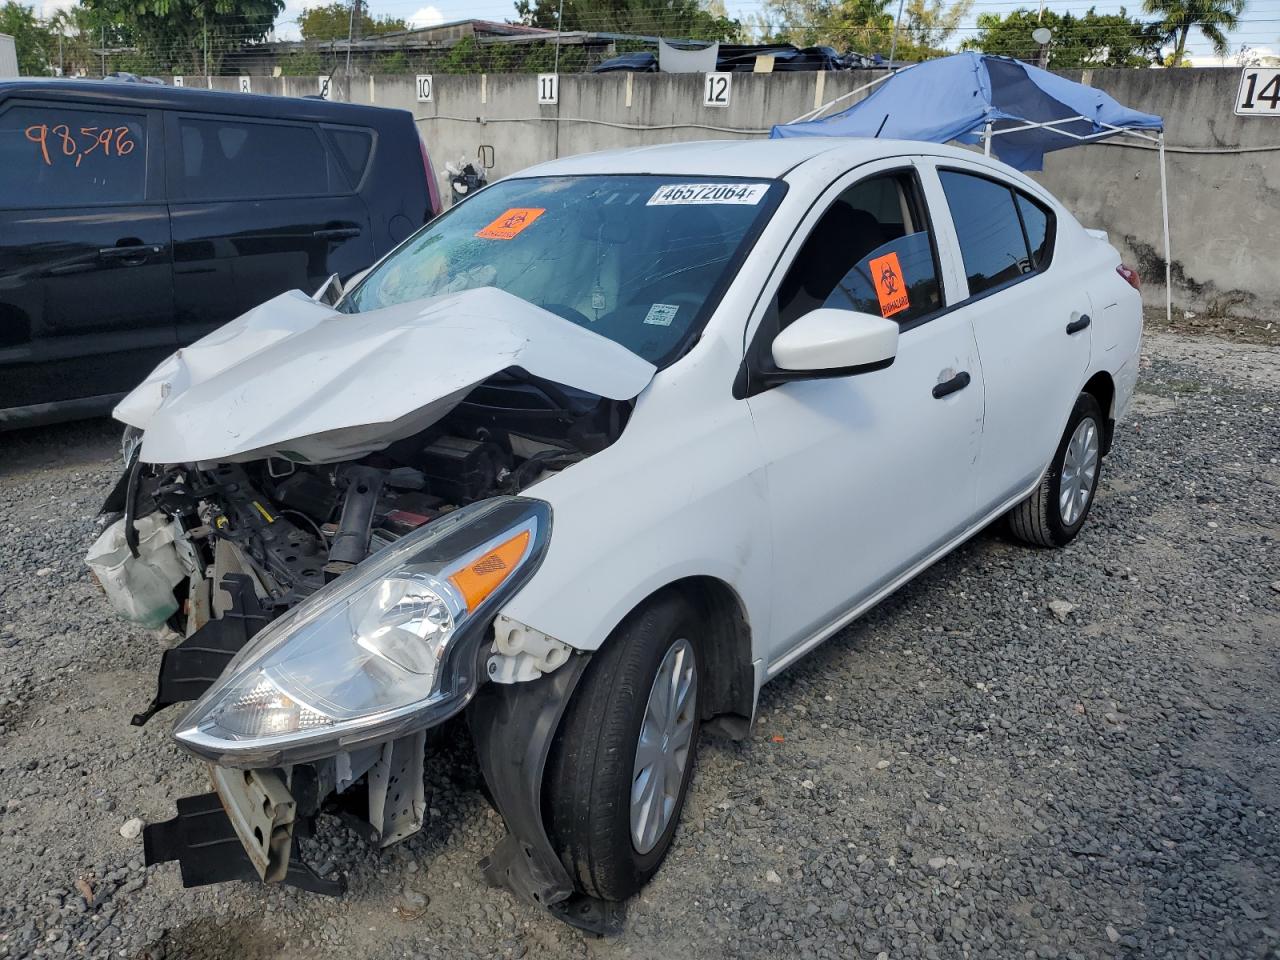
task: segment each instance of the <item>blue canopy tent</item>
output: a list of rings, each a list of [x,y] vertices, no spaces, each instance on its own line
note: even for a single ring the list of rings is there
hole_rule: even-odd
[[[983,145],[984,151],[1023,171],[1042,169],[1044,153],[1124,134],[1155,142],[1159,153],[1166,278],[1166,311],[1171,314],[1168,212],[1162,118],[1127,108],[1103,92],[1014,59],[967,52],[910,66],[863,86],[788,123],[772,127],[771,137],[874,137]],[[849,108],[828,116],[820,116],[831,106],[879,84],[881,88]]]

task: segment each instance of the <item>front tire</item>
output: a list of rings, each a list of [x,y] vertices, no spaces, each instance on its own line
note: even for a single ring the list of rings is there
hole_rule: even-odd
[[[698,641],[703,632],[695,614],[678,595],[668,593],[630,614],[593,656],[568,707],[549,756],[544,779],[544,821],[552,844],[581,893],[618,902],[632,896],[656,873],[671,844],[689,786],[700,727],[698,711],[702,668]]]
[[[1101,469],[1104,417],[1097,401],[1091,394],[1082,393],[1077,399],[1053,459],[1041,482],[1028,498],[1013,508],[1007,516],[1009,530],[1014,537],[1032,545],[1047,547],[1064,547],[1076,537],[1088,516],[1097,490]]]

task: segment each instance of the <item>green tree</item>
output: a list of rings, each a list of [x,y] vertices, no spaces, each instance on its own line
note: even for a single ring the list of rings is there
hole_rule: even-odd
[[[945,45],[951,38],[972,9],[975,0],[957,0],[949,5],[943,0],[906,0],[902,29],[898,41],[899,59],[921,59],[943,53]]]
[[[223,54],[264,38],[285,6],[284,0],[84,0],[88,8],[129,32],[137,49],[137,56],[129,58],[129,65],[144,73],[218,74]]]
[[[1157,59],[1162,35],[1159,26],[1130,18],[1123,7],[1117,14],[1100,14],[1092,7],[1084,15],[1060,14],[1046,10],[1040,19],[1035,11],[1020,8],[1004,16],[988,13],[980,14],[977,21],[978,34],[962,43],[962,48],[1034,61],[1039,54],[1039,46],[1031,36],[1036,27],[1046,27],[1052,32],[1050,63],[1054,68],[1129,67],[1149,66]]]
[[[344,40],[349,36],[349,27],[356,27],[356,35],[363,37],[375,36],[408,29],[406,21],[398,18],[384,17],[374,18],[369,15],[365,6],[361,5],[359,24],[351,24],[351,4],[342,2],[335,2],[322,6],[312,7],[304,11],[298,21],[303,40],[330,41],[340,39]]]
[[[704,3],[697,0],[564,0],[562,29],[568,31],[603,31],[675,38],[709,40],[733,40],[741,35],[741,23],[725,15],[723,3]],[[560,0],[516,0],[516,11],[520,23],[555,30]]]
[[[1236,28],[1245,7],[1245,0],[1144,0],[1144,11],[1160,16],[1159,25],[1164,43],[1174,43],[1174,50],[1166,60],[1167,66],[1186,66],[1185,49],[1190,31],[1194,26],[1208,40],[1219,58],[1229,54],[1229,43],[1226,32]]]
[[[894,25],[893,0],[767,0],[761,22],[767,25],[767,36],[770,41],[792,43],[798,46],[823,45],[852,50],[869,55],[879,52],[887,55],[890,50]],[[900,51],[905,46],[900,36]]]
[[[0,9],[0,32],[14,37],[20,75],[27,76],[47,75],[51,73],[51,48],[56,55],[56,41],[36,18],[33,8],[8,0]]]

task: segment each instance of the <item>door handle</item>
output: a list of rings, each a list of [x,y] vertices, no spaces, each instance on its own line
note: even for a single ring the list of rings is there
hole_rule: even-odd
[[[97,257],[102,260],[123,261],[130,265],[142,264],[149,256],[159,254],[162,248],[157,245],[148,245],[134,244],[132,245],[105,247],[97,249]]]
[[[1069,322],[1066,328],[1066,333],[1069,335],[1076,333],[1089,327],[1091,322],[1090,318],[1086,313],[1077,319]]]
[[[957,392],[968,386],[971,381],[970,374],[966,371],[961,371],[948,380],[936,384],[932,389],[932,394],[935,399],[940,399]]]
[[[344,228],[338,228],[322,229],[313,231],[312,236],[319,239],[344,239],[356,237],[360,235],[362,231],[359,227],[346,227]]]

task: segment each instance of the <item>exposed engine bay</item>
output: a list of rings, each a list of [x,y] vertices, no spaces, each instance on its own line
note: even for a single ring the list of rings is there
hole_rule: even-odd
[[[187,464],[155,467],[135,462],[104,507],[104,513],[138,520],[156,510],[178,522],[195,548],[201,571],[249,573],[267,613],[281,613],[398,538],[461,507],[496,495],[519,493],[549,472],[557,472],[611,444],[621,432],[631,403],[590,396],[512,369],[476,388],[447,415],[425,430],[360,459],[343,463],[306,464],[275,457],[242,464]],[[212,599],[190,593],[179,583],[176,612],[167,619],[173,629],[188,634],[208,620]],[[219,565],[219,544],[231,544],[242,569]],[[214,574],[192,578],[197,591],[220,579]]]

